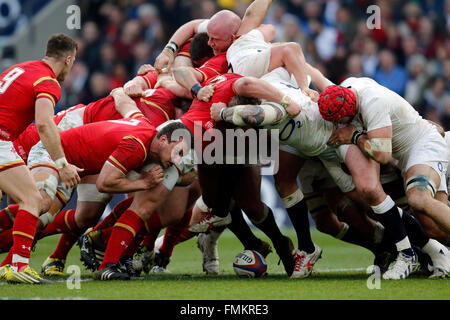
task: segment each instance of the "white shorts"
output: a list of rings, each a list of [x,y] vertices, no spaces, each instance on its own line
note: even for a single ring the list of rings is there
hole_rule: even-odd
[[[300,186],[302,193],[307,194],[317,191],[313,186],[313,183],[320,181],[321,188],[326,189],[336,187],[336,185],[327,170],[326,171],[321,162],[310,159],[307,159],[299,172]]]
[[[419,164],[426,165],[434,169],[440,177],[440,185],[437,189],[437,191],[442,191],[447,192],[447,181],[446,174],[448,165],[450,158],[450,152],[444,138],[441,137],[437,131],[433,131],[425,136],[419,138],[406,154],[395,157],[398,161],[398,166],[401,170],[403,175],[412,167]]]
[[[14,147],[13,142],[9,141],[0,140],[0,172],[20,165],[25,165],[25,164],[21,157],[19,156]]]
[[[30,170],[37,167],[48,167],[53,169],[58,172],[56,165],[47,151],[41,141],[34,145],[31,149],[29,153],[28,160],[28,166]],[[67,203],[70,199],[72,195],[74,188],[66,188],[64,183],[59,178],[58,181],[57,186],[51,186],[51,189],[46,189],[50,186],[46,184],[45,189],[46,193],[53,199],[55,195],[64,203]],[[43,187],[38,185],[38,189],[43,189]]]
[[[62,131],[81,126],[84,124],[83,119],[80,113],[80,109],[74,109],[76,110],[69,111],[61,120],[58,125],[58,128]],[[83,111],[84,113],[84,108]]]
[[[108,203],[112,198],[112,194],[99,192],[96,186],[96,184],[89,184],[85,183],[87,184],[78,184],[77,187],[77,196],[78,194],[77,201],[95,202],[106,203]]]
[[[227,61],[231,66],[233,72],[245,76],[251,76],[259,78],[268,72],[269,64],[270,66],[271,48],[271,44],[264,41],[264,37],[259,30],[253,30],[234,41],[227,51]]]
[[[355,186],[353,182],[352,176],[344,172],[342,168],[338,157],[334,149],[330,147],[323,151],[318,157],[323,164],[316,164],[316,170],[321,169],[320,170],[334,181],[333,187],[337,185],[342,192],[345,193],[349,192],[355,189]],[[317,163],[316,161],[310,160],[312,158],[303,155],[301,152],[291,146],[287,145],[280,145],[280,150],[296,155],[302,158],[306,159],[305,165],[309,162]],[[312,176],[317,175],[313,172]],[[301,173],[304,167],[301,168]]]

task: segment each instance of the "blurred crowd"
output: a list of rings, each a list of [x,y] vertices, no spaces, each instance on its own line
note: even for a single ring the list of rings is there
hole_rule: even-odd
[[[443,125],[446,130],[450,129],[450,0],[384,0],[380,1],[358,0],[274,0],[264,23],[274,24],[277,32],[275,41],[295,41],[301,45],[307,61],[318,68],[333,82],[338,83],[350,76],[368,76],[401,95],[413,105],[421,115]],[[86,103],[105,96],[114,88],[122,85],[135,75],[139,66],[146,63],[152,64],[175,30],[184,23],[197,18],[209,18],[216,12],[224,8],[233,10],[242,17],[251,0],[126,0],[118,1],[80,0],[83,25],[78,39],[79,51],[73,70],[63,85],[63,96],[58,107],[65,108],[80,103]],[[380,15],[379,28],[371,29],[368,20],[376,11],[367,12],[367,7],[377,4]]]

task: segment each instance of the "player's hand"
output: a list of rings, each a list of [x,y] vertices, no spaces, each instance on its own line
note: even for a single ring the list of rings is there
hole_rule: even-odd
[[[317,102],[318,102],[319,98],[319,94],[318,92],[314,90],[309,88],[304,88],[306,89],[302,90],[305,95],[311,98],[312,101]]]
[[[126,94],[131,97],[133,98],[137,97],[141,97],[143,95],[143,91],[141,86],[132,80],[131,80],[126,83],[125,84],[123,88],[125,93]]]
[[[202,101],[208,102],[214,93],[215,90],[215,86],[206,86],[199,90],[199,91],[197,95],[197,98]]]
[[[58,170],[60,178],[63,182],[65,184],[66,188],[72,188],[76,186],[81,180],[78,174],[84,171],[84,169],[79,168],[71,164],[68,164],[68,165]]]
[[[154,67],[158,73],[162,73],[163,72],[163,68],[166,67],[164,71],[165,72],[171,71],[170,70],[171,66],[175,58],[175,54],[170,50],[166,48],[162,50],[162,51],[158,56],[155,61]]]
[[[110,92],[110,94],[113,98],[114,97],[120,94],[123,94],[124,93],[124,89],[123,87],[119,87],[114,89]]]
[[[226,104],[222,103],[213,103],[210,109],[211,118],[215,121],[217,122],[223,120],[220,118],[220,114],[223,109],[226,108]]]
[[[144,64],[140,66],[137,72],[137,76],[141,76],[144,75],[150,71],[151,71],[156,69],[150,64]]]
[[[144,172],[143,174],[143,178],[147,184],[147,189],[150,189],[156,186],[164,180],[164,173],[163,168],[159,165],[157,165],[149,170],[148,172]]]
[[[285,108],[285,109],[289,116],[289,117],[293,118],[297,116],[302,110],[302,107],[297,103],[293,101]]]
[[[350,125],[340,128],[339,128],[334,131],[333,132],[328,141],[327,144],[334,147],[337,147],[344,144],[352,144],[351,140],[353,133],[357,130],[355,126],[351,125]]]

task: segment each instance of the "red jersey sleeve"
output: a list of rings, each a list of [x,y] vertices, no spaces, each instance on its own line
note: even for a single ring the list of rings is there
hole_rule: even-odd
[[[158,73],[154,70],[152,70],[141,76],[146,82],[148,86],[149,89],[155,88],[154,87],[157,82],[158,77]]]
[[[178,56],[184,56],[190,58],[190,47],[192,40],[192,38],[190,38],[186,43],[182,45],[180,49],[178,50],[177,55]]]
[[[107,161],[112,165],[120,170],[126,175],[129,171],[139,167],[143,164],[147,156],[147,151],[144,145],[141,140],[133,136],[125,136],[117,147],[110,156]]]
[[[223,52],[211,58],[200,67],[195,69],[204,75],[203,76],[203,81],[201,82],[204,82],[218,75],[222,74],[227,73],[228,69],[228,63],[226,57],[226,52]]]
[[[61,97],[61,89],[59,84],[57,80],[52,77],[47,76],[39,79],[33,83],[34,90],[36,99],[45,97],[52,101],[54,107]]]

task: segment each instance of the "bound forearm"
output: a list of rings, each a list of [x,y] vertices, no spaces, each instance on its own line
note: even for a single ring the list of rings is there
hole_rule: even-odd
[[[61,143],[60,136],[60,132],[58,128],[51,118],[51,121],[45,122],[47,123],[37,124],[37,128],[41,141],[53,160],[64,158],[64,152]]]
[[[255,98],[262,99],[278,103],[282,100],[284,94],[268,82],[255,78],[250,77],[246,77],[240,79],[235,82],[235,90],[238,95]]]
[[[193,69],[188,67],[178,67],[180,68],[176,68],[173,72],[174,78],[178,84],[179,83],[182,86],[188,90],[190,90],[195,84],[200,83],[199,78],[198,80]]]
[[[149,189],[148,183],[142,179],[132,180],[129,179],[124,176],[119,178],[110,178],[106,180],[101,181],[97,181],[97,187],[100,192],[107,193],[128,193],[145,190]]]
[[[391,144],[390,139],[386,138],[378,138],[370,139],[366,133],[362,133],[357,140],[357,145],[360,150],[366,155],[366,157],[370,158],[382,164],[387,164],[391,158],[391,152],[387,150],[392,148],[390,146]]]
[[[204,21],[204,19],[197,19],[184,24],[174,33],[169,42],[172,41],[174,42],[180,47],[189,39],[195,35],[198,25]]]
[[[131,97],[124,93],[124,91],[120,89],[113,91],[112,96],[114,100],[116,110],[124,117],[128,115],[133,112],[138,112],[140,111],[137,106],[135,102]]]
[[[224,109],[221,115],[221,119],[232,124],[239,126],[251,125],[249,126],[262,126],[276,123],[282,119],[283,115],[282,111],[280,109],[270,105],[242,105]]]

